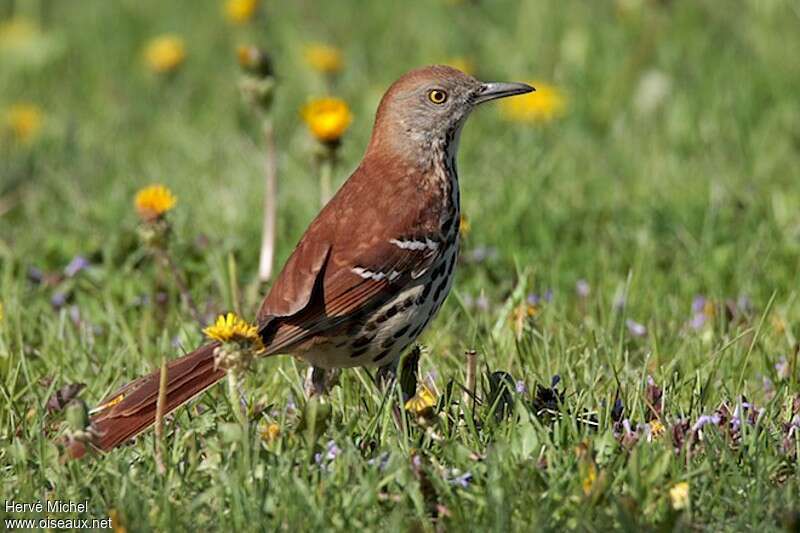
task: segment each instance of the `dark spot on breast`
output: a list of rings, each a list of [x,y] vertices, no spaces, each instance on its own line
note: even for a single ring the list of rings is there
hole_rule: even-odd
[[[395,303],[380,316],[376,318],[376,321],[380,323],[384,322],[398,313],[399,309]]]
[[[362,336],[353,341],[352,346],[354,348],[359,348],[368,345],[373,339],[373,337]]]
[[[365,347],[351,352],[350,357],[353,358],[357,358],[363,355],[369,350],[369,346]]]
[[[397,339],[401,337],[409,330],[411,325],[409,324],[408,324],[393,334],[394,339]]]
[[[377,329],[377,323],[373,321],[369,322],[367,322],[364,326],[364,330],[367,331],[373,331]]]
[[[417,302],[419,306],[420,305],[423,304],[427,299],[427,298],[430,293],[433,283],[429,282],[425,284],[422,292],[418,298]]]
[[[392,337],[388,337],[381,343],[381,348],[389,348],[394,345],[395,341],[396,340]]]
[[[386,357],[390,353],[391,349],[386,349],[380,353],[372,359],[373,362],[377,362]]]
[[[454,221],[455,221],[455,217],[449,217],[445,222],[442,227],[442,232],[443,234],[447,234],[450,230]]]
[[[416,339],[427,324],[427,321],[420,323],[418,326],[413,329],[409,335],[410,339]]]
[[[447,273],[448,271],[448,276],[452,275],[456,262],[457,253],[453,253],[450,258],[448,264]]]
[[[433,273],[432,278],[434,281],[445,272],[446,266],[446,261],[442,261]]]
[[[437,302],[437,309],[440,297],[444,289],[447,284],[447,279],[445,278],[440,282],[435,291],[433,297],[434,301]]]

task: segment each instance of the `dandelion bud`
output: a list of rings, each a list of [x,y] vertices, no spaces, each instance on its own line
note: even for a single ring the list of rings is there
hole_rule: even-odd
[[[273,67],[271,58],[266,52],[253,45],[242,45],[237,48],[237,57],[240,67],[248,74],[263,78],[270,77],[274,75]]]

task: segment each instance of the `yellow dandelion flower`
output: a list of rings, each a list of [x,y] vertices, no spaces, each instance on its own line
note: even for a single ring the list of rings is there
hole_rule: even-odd
[[[319,72],[326,74],[335,74],[341,71],[344,65],[343,56],[341,50],[336,47],[321,43],[311,43],[305,47],[304,54],[305,60],[311,67]]]
[[[260,435],[263,441],[267,443],[271,443],[275,441],[279,437],[281,433],[280,426],[276,423],[270,423],[261,430]]]
[[[415,395],[406,401],[404,408],[408,411],[419,417],[428,417],[432,415],[437,402],[436,394],[426,385],[422,385]]]
[[[243,24],[249,22],[254,16],[257,10],[259,4],[258,0],[228,0],[225,4],[225,9],[224,9],[226,17],[230,22],[237,24]]]
[[[538,314],[539,310],[535,305],[525,302],[513,308],[509,316],[509,320],[517,338],[520,338],[523,332],[525,323],[527,319],[535,317]]]
[[[654,420],[650,422],[650,434],[653,439],[657,439],[661,437],[665,433],[666,429],[664,425],[658,420]]]
[[[109,516],[111,519],[111,526],[113,529],[114,533],[127,533],[127,529],[123,523],[121,513],[116,509],[111,509],[109,512]]]
[[[243,342],[260,344],[260,339],[257,326],[249,323],[245,321],[233,313],[227,313],[227,315],[219,315],[215,324],[204,328],[203,333],[210,338],[222,342]]]
[[[716,306],[713,300],[707,298],[703,307],[703,314],[708,318],[714,318],[716,314]]]
[[[780,316],[774,313],[771,317],[771,321],[774,331],[779,335],[784,333],[786,329],[786,323],[784,319]]]
[[[185,61],[186,55],[185,45],[183,39],[174,35],[162,35],[151,40],[147,45],[144,52],[145,61],[148,67],[154,72],[159,74],[173,72]]]
[[[302,115],[312,134],[320,141],[324,143],[334,143],[338,141],[352,122],[352,115],[347,105],[343,100],[336,98],[321,98],[309,102],[301,111]]]
[[[679,482],[672,487],[669,491],[670,498],[673,509],[678,510],[686,509],[689,505],[689,486],[688,482]]]
[[[0,24],[0,50],[10,50],[22,47],[28,44],[39,33],[39,29],[35,23],[28,19],[23,17],[15,17]]]
[[[43,114],[40,108],[34,104],[21,102],[13,105],[6,111],[6,124],[7,128],[15,138],[21,142],[26,143],[33,141],[38,135],[41,129],[43,121]]]
[[[469,75],[473,75],[475,72],[475,67],[473,62],[469,58],[463,57],[455,57],[446,61],[445,64],[449,66],[457,69]]]
[[[462,237],[466,238],[469,234],[471,230],[471,226],[470,222],[468,218],[465,214],[461,214],[459,224],[459,232]]]
[[[519,122],[547,123],[563,115],[566,110],[566,97],[557,87],[544,83],[533,81],[531,83],[536,91],[504,100],[501,103],[502,114],[509,120]]]
[[[176,197],[172,193],[169,189],[162,185],[152,185],[139,190],[135,197],[134,203],[139,216],[145,221],[152,221],[162,216],[174,207],[177,201]]]

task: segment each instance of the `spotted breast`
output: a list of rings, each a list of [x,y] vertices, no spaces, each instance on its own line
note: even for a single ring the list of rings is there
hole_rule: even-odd
[[[429,227],[436,228],[424,236],[388,236],[387,242],[401,254],[413,256],[414,261],[405,261],[409,271],[396,267],[379,270],[360,263],[350,268],[353,274],[369,281],[386,281],[393,290],[388,292],[385,298],[362,310],[336,335],[315,344],[300,356],[318,368],[334,368],[385,365],[399,358],[407,347],[416,340],[430,322],[434,319],[451,289],[459,250],[460,197],[455,160],[460,133],[460,123],[456,125],[441,138],[431,140],[430,151],[419,159],[412,172],[426,177],[421,188],[428,200],[428,208],[422,210],[420,219],[431,218]]]

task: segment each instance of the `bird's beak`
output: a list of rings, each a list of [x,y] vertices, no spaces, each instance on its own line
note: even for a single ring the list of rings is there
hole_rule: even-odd
[[[487,83],[483,83],[478,90],[475,100],[476,104],[484,103],[491,100],[528,93],[535,91],[533,87],[524,83],[510,82],[491,82]]]

